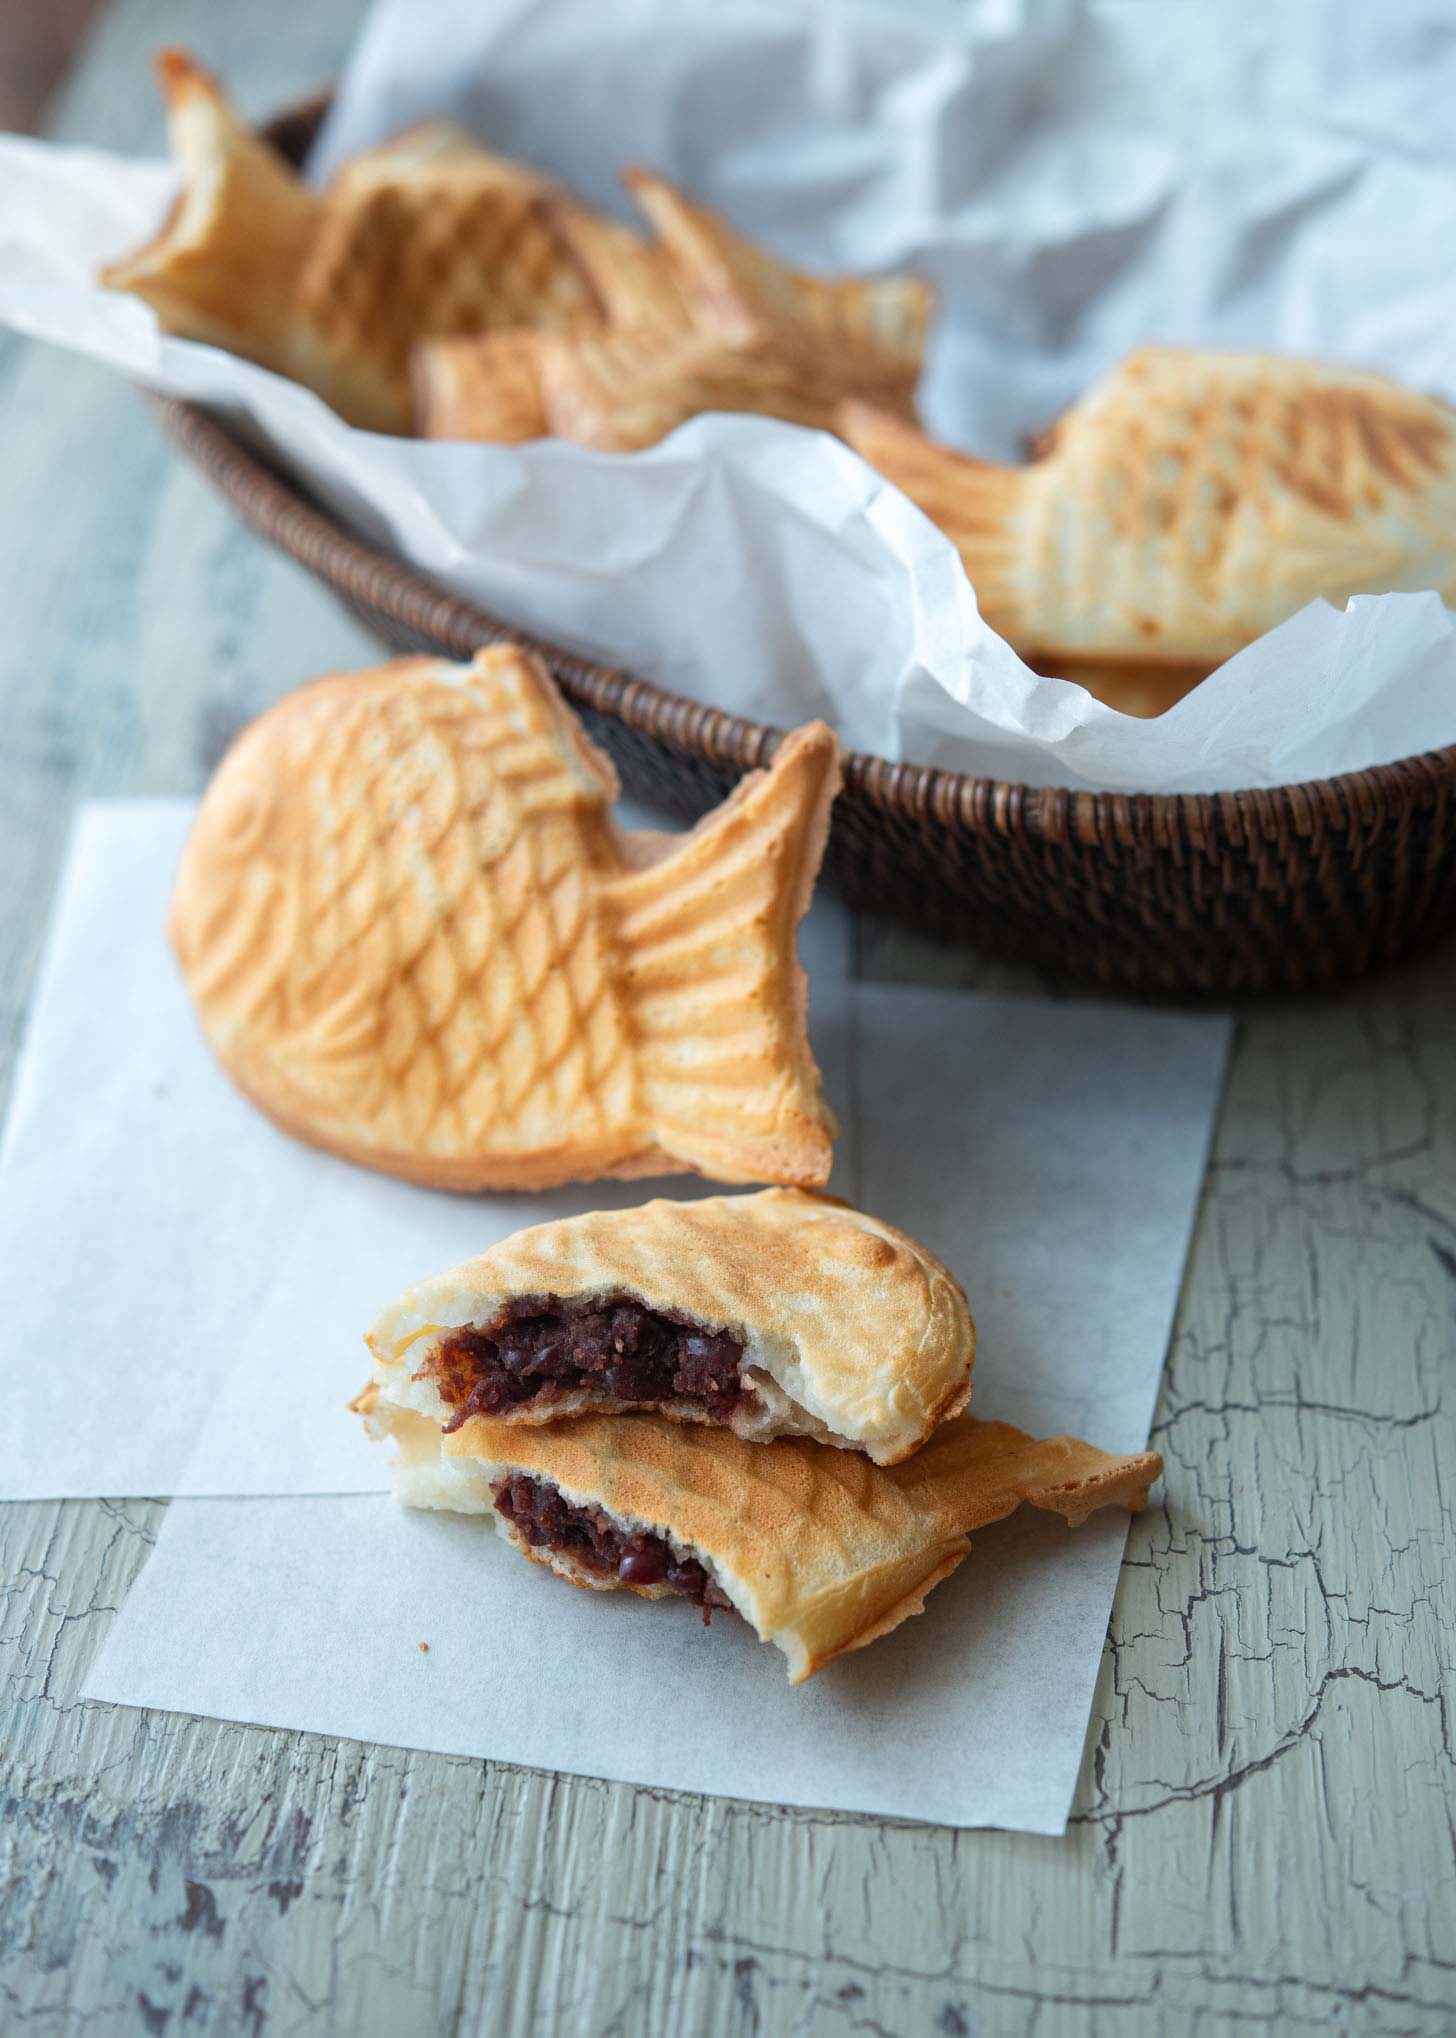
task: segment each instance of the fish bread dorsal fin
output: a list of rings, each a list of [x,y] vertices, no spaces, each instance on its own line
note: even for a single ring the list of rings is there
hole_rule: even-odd
[[[607,895],[620,962],[623,1002],[634,1037],[639,1101],[663,1154],[726,1182],[771,1181],[819,1187],[829,1176],[834,1131],[807,1037],[807,980],[797,957],[796,932],[811,895],[839,782],[838,745],[828,726],[815,722],[784,739],[769,770],[746,777],[726,803],[650,863],[615,880]]]
[[[700,302],[684,283],[662,247],[633,228],[595,212],[577,200],[562,195],[555,200],[554,222],[565,244],[571,248],[596,293],[604,319],[610,326],[633,326],[643,323],[687,332],[703,316]]]
[[[639,168],[628,168],[622,179],[651,223],[686,292],[708,317],[762,317],[781,325],[800,325],[824,350],[846,347],[879,353],[895,363],[912,390],[920,372],[934,304],[934,288],[923,278],[903,274],[876,278],[815,276],[798,271],[738,232],[710,208],[693,201],[663,177]]]
[[[105,287],[133,293],[149,303],[166,331],[224,348],[284,373],[291,373],[290,308],[293,289],[321,212],[321,203],[274,150],[239,119],[214,78],[183,50],[165,49],[156,57],[156,73],[166,102],[171,148],[181,174],[181,189],[157,235],[130,255],[103,267],[98,278]]]

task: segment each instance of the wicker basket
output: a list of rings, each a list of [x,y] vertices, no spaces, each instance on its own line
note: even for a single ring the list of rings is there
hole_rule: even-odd
[[[1357,976],[1427,943],[1456,922],[1456,744],[1435,752],[1313,783],[1214,795],[1129,795],[1040,788],[850,755],[826,864],[831,882],[852,904],[1085,980],[1149,992],[1218,995],[1329,984]],[[769,758],[781,732],[689,701],[525,635],[352,536],[213,417],[193,405],[154,399],[162,426],[256,529],[326,583],[387,646],[468,656],[478,644],[507,635],[535,645],[637,798],[692,816],[719,800],[742,771]],[[265,131],[291,160],[300,161],[327,102],[319,99],[282,116]]]

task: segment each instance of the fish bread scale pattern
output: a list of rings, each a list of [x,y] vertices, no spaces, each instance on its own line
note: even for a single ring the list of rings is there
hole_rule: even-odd
[[[597,323],[596,299],[553,224],[549,205],[538,192],[512,185],[486,185],[434,188],[378,187],[350,206],[336,205],[327,212],[299,284],[299,311],[327,342],[340,349],[354,347],[369,354],[383,370],[403,378],[412,347],[420,340],[530,324],[569,330]]]
[[[559,755],[538,731],[502,738],[463,688],[428,685],[366,699],[317,719],[305,768],[318,828],[301,884],[314,924],[312,968],[298,976],[299,1004],[287,1029],[301,1050],[290,1073],[298,1086],[330,1102],[330,1065],[341,1076],[340,1096],[383,1140],[445,1153],[495,1144],[511,1149],[569,1115],[599,1131],[613,1101],[630,1097],[630,1046],[574,841],[589,803],[562,773]]]
[[[1026,493],[1010,520],[1022,523],[1028,540],[1017,575],[1030,609],[1038,586],[1104,605],[1150,646],[1182,651],[1201,639],[1230,650],[1307,598],[1398,583],[1422,533],[1432,554],[1445,547],[1451,586],[1450,519],[1456,504],[1456,422],[1434,403],[1385,383],[1367,387],[1359,375],[1263,359],[1202,357],[1194,371],[1180,354],[1147,349],[1066,417],[1047,462],[1026,472]],[[988,509],[1004,514],[1007,497],[990,471]]]
[[[921,1591],[965,1554],[967,1536],[1030,1503],[1075,1525],[1103,1506],[1140,1510],[1162,1465],[1155,1453],[1118,1457],[1071,1438],[1036,1439],[1006,1424],[962,1416],[942,1426],[926,1450],[895,1468],[877,1468],[861,1456],[800,1439],[752,1444],[723,1429],[693,1430],[650,1415],[607,1415],[527,1430],[475,1417],[442,1443],[446,1457],[544,1478],[575,1501],[597,1505],[622,1522],[644,1524],[730,1570],[750,1591],[753,1621],[761,1635],[774,1634],[790,1620],[827,1625],[830,1650],[848,1645],[852,1631],[889,1610],[908,1591]],[[872,1584],[877,1576],[891,1587],[888,1600]]]
[[[915,1539],[921,1512],[891,1478],[860,1455],[784,1439],[770,1447],[749,1443],[723,1428],[702,1431],[650,1416],[584,1417],[560,1429],[511,1431],[510,1461],[553,1481],[569,1494],[592,1499],[610,1513],[671,1531],[683,1541],[710,1551],[732,1548],[738,1569],[751,1573],[769,1597],[790,1592],[796,1567],[795,1537],[810,1532],[818,1552],[832,1554],[835,1567],[850,1573],[881,1551],[892,1557]],[[467,1456],[475,1443],[467,1423],[449,1447]]]
[[[902,275],[878,279],[817,277],[796,270],[740,234],[707,208],[696,204],[662,177],[635,170],[624,178],[681,272],[686,288],[720,316],[730,311],[804,329],[810,340],[828,351],[841,348],[882,352],[893,358],[912,384],[918,376],[933,307],[933,292],[923,280]]]

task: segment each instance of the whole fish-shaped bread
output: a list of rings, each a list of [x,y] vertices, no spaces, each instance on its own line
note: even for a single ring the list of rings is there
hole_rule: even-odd
[[[1456,410],[1374,373],[1288,358],[1152,347],[1137,351],[1043,435],[1041,457],[1025,467],[998,466],[939,446],[903,421],[848,403],[839,423],[847,440],[938,523],[959,548],[985,618],[1030,661],[1045,668],[1182,669],[1183,689],[1317,596],[1342,604],[1352,593],[1432,589],[1456,601]]]
[[[1158,1454],[1115,1455],[1070,1437],[1035,1438],[1006,1424],[962,1415],[940,1426],[923,1449],[893,1469],[804,1438],[753,1444],[726,1428],[687,1428],[652,1414],[592,1415],[532,1428],[474,1416],[452,1435],[414,1412],[385,1404],[372,1384],[353,1403],[373,1435],[396,1442],[395,1494],[403,1504],[483,1515],[523,1554],[584,1589],[624,1589],[648,1599],[685,1598],[705,1611],[734,1610],[787,1657],[790,1683],[801,1683],[837,1657],[879,1639],[924,1608],[925,1598],[969,1553],[971,1533],[1029,1504],[1078,1525],[1103,1506],[1140,1510],[1163,1466]]]
[[[540,1187],[572,1179],[694,1171],[728,1182],[824,1183],[835,1131],[806,1035],[807,987],[795,940],[820,861],[839,773],[836,738],[819,722],[786,737],[773,760],[684,836],[623,832],[609,814],[618,783],[535,658],[507,645],[481,651],[468,667],[422,656],[319,680],[279,702],[239,737],[212,780],[183,856],[169,930],[208,1042],[239,1087],[290,1133],[354,1160],[433,1187]]]

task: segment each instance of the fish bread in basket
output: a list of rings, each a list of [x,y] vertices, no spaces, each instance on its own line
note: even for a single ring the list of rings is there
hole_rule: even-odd
[[[1125,794],[1046,788],[889,761],[862,753],[847,754],[825,867],[829,879],[853,905],[1073,977],[1147,992],[1217,996],[1333,984],[1353,978],[1428,944],[1456,921],[1456,743],[1436,751],[1312,782],[1213,794]],[[538,651],[633,796],[694,817],[722,799],[743,772],[769,762],[783,732],[688,700],[524,634],[354,535],[222,422],[193,404],[154,399],[161,426],[260,533],[308,567],[390,648],[469,658],[481,644],[512,637]],[[264,132],[285,160],[300,163],[328,103],[322,98],[274,120]]]

